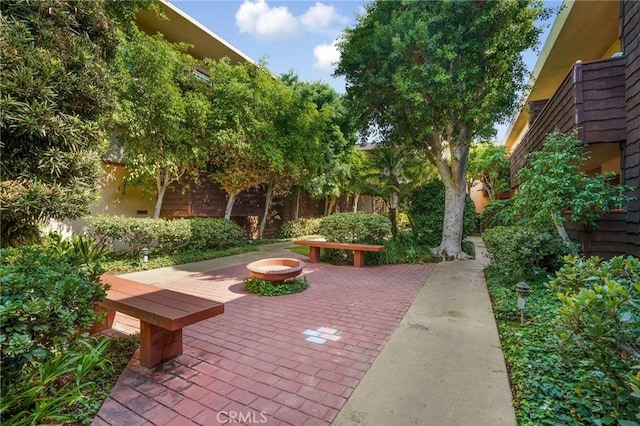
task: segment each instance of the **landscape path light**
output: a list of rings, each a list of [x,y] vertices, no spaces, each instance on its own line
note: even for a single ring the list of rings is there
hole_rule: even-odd
[[[521,311],[521,324],[524,324],[524,312],[526,301],[526,297],[530,294],[531,290],[530,285],[525,282],[520,282],[516,284],[516,290],[518,294],[518,307]]]

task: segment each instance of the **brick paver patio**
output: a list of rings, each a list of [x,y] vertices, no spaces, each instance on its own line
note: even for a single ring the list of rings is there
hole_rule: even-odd
[[[399,265],[361,268],[308,263],[304,272],[311,286],[304,293],[277,297],[260,297],[245,293],[242,279],[248,275],[244,265],[194,275],[176,281],[160,283],[159,286],[227,302],[223,314],[184,329],[184,355],[153,370],[141,367],[137,358],[132,359],[94,421],[93,425],[213,425],[217,424],[318,425],[330,424],[373,362],[432,271],[434,265]],[[130,324],[126,318],[119,317],[122,326]]]

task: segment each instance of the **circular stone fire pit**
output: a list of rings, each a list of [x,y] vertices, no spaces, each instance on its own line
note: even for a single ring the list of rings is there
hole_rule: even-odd
[[[274,282],[279,282],[298,276],[302,271],[305,266],[304,262],[300,260],[291,258],[269,258],[250,263],[246,266],[252,277]]]

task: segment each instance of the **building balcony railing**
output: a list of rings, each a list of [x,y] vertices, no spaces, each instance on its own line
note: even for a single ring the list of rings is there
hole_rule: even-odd
[[[531,152],[540,150],[547,135],[557,128],[564,133],[577,129],[577,137],[586,144],[619,142],[626,140],[625,81],[625,58],[621,57],[583,63],[579,62],[575,63],[553,96],[547,100],[539,100],[530,103],[530,127],[511,155],[511,186],[518,186],[516,172],[526,165],[526,155]]]

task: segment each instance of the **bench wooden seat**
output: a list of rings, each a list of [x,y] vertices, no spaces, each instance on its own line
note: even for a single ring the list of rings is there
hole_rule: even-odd
[[[99,304],[99,308],[107,313],[106,323],[94,325],[93,332],[112,327],[116,311],[140,319],[140,361],[143,366],[151,368],[177,356],[183,353],[181,328],[224,313],[224,303],[153,286],[111,275],[104,274],[100,277],[102,282],[110,285],[106,298]]]
[[[364,252],[381,252],[385,250],[385,246],[381,245],[360,244],[352,243],[344,243],[319,240],[297,240],[293,242],[295,245],[310,246],[310,263],[316,263],[320,261],[320,249],[323,248],[333,249],[350,250],[354,252],[354,267],[359,268],[364,266]]]

